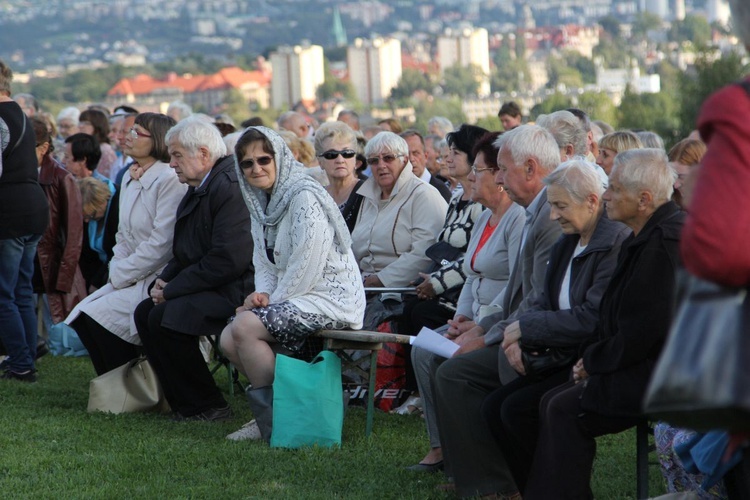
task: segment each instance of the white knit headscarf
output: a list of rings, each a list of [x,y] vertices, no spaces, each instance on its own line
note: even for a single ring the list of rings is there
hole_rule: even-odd
[[[278,225],[286,214],[290,203],[300,192],[307,191],[313,194],[321,205],[335,231],[335,238],[339,252],[346,253],[351,247],[351,239],[349,231],[341,214],[333,199],[318,182],[305,173],[303,165],[295,159],[282,137],[272,129],[261,126],[247,128],[243,135],[253,128],[265,136],[273,146],[276,169],[276,177],[269,197],[267,191],[250,186],[238,164],[243,158],[235,154],[235,166],[240,183],[240,188],[254,224],[263,225],[268,249],[274,247],[278,231]]]

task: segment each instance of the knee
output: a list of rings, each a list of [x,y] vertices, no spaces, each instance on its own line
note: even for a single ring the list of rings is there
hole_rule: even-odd
[[[237,315],[235,319],[230,326],[230,336],[235,348],[244,344],[252,342],[258,339],[260,333],[258,326],[262,324],[256,315],[250,311],[246,311]]]

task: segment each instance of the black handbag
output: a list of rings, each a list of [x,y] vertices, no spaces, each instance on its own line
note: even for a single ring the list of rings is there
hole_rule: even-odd
[[[428,272],[428,274],[438,270],[454,261],[458,260],[464,252],[462,249],[454,247],[445,241],[438,241],[425,250],[425,255],[433,261],[433,265]]]
[[[728,288],[694,277],[672,325],[668,339],[656,366],[646,393],[644,404],[645,413],[674,425],[704,431],[719,429],[734,431],[750,431],[750,329],[750,307],[746,289]]]
[[[465,253],[462,249],[454,247],[445,241],[438,241],[425,250],[425,255],[433,261],[433,264],[426,274],[434,273],[446,265],[459,259]],[[462,290],[462,285],[445,290],[438,298],[451,303],[456,303]]]
[[[571,368],[579,358],[578,347],[562,347],[536,346],[524,344],[522,340],[518,340],[522,353],[522,361],[526,376],[533,380],[542,380],[562,370]]]

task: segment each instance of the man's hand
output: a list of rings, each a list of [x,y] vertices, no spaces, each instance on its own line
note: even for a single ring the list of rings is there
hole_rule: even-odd
[[[155,306],[166,301],[164,297],[164,288],[168,283],[159,278],[157,278],[153,287],[151,288],[150,295]]]
[[[521,337],[520,321],[515,321],[506,327],[504,331],[504,338],[501,346],[503,350],[507,349],[510,345],[518,342]]]
[[[584,359],[580,358],[573,368],[573,379],[576,384],[584,380],[590,376],[586,371],[583,364],[583,360]]]
[[[486,347],[484,340],[484,337],[480,337],[465,341],[457,351],[453,354],[453,358],[454,357],[470,352]]]
[[[523,365],[522,358],[522,352],[519,345],[517,342],[510,344],[508,348],[504,349],[505,356],[506,356],[512,368],[521,375],[525,375],[525,369]]]
[[[484,342],[483,336],[484,332],[483,328],[477,325],[456,337],[454,341],[458,344],[461,345],[473,340],[479,338]]]

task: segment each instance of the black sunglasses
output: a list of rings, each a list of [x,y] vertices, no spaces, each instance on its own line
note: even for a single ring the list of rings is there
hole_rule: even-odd
[[[256,163],[261,166],[265,166],[269,165],[272,161],[274,157],[268,156],[262,156],[254,160],[250,159],[244,160],[240,162],[240,169],[252,169]]]
[[[339,151],[337,150],[329,150],[318,156],[324,158],[328,160],[332,160],[336,159],[340,155],[346,159],[350,159],[356,156],[356,151],[349,149]]]

